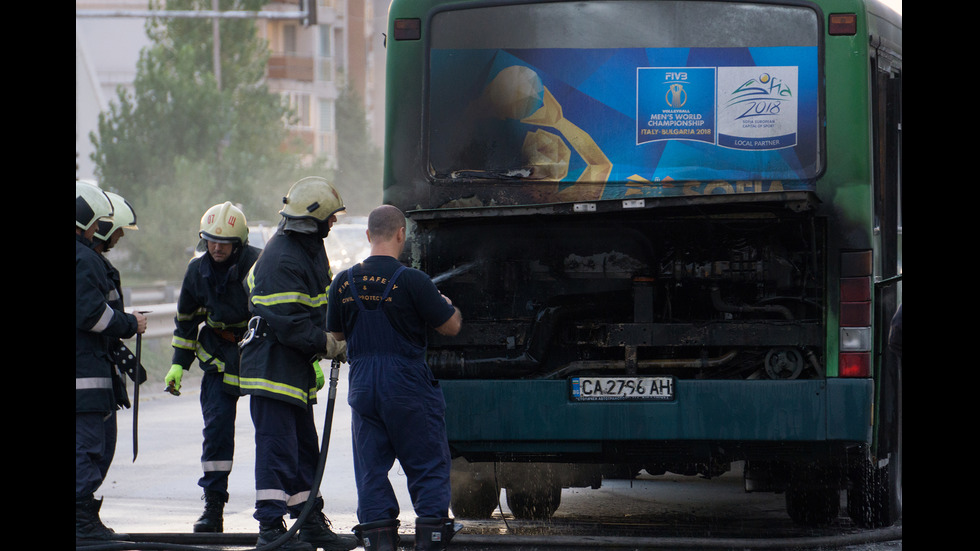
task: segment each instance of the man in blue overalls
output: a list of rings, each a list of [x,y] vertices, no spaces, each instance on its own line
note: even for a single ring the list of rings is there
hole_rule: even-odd
[[[416,515],[415,550],[442,550],[458,529],[448,514],[450,497],[450,456],[445,423],[445,399],[425,360],[427,327],[432,327],[441,334],[454,337],[461,330],[461,314],[422,271],[404,267],[398,260],[405,246],[406,226],[404,214],[394,206],[384,205],[371,212],[367,223],[372,256],[333,278],[328,303],[327,328],[339,342],[346,340],[350,366],[348,402],[351,407],[355,474],[358,493],[358,525],[355,529],[367,551],[391,551],[396,549],[399,506],[387,476],[396,458],[406,473],[409,490]]]

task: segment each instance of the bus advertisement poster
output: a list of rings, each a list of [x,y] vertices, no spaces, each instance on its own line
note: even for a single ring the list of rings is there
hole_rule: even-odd
[[[448,174],[482,165],[489,173],[516,174],[531,167],[529,180],[570,182],[759,180],[810,183],[821,171],[817,48],[806,47],[761,47],[757,48],[629,48],[433,49],[430,53],[430,82],[428,104],[429,159],[435,174]]]

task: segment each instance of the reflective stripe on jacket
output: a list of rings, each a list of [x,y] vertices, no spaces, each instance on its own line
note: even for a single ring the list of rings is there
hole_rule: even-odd
[[[316,355],[326,350],[326,320],[327,290],[332,279],[322,240],[318,236],[280,230],[268,243],[247,279],[252,314],[263,319],[263,328],[252,341],[242,347],[240,381],[242,392],[282,400],[303,407],[316,403],[316,381],[312,363]]]
[[[224,374],[223,382],[231,387],[225,390],[238,394],[239,376],[239,363],[237,341],[241,338],[250,316],[247,291],[244,280],[261,252],[258,248],[247,245],[230,260],[227,270],[215,270],[207,253],[190,261],[186,270],[178,299],[172,345],[174,349],[172,363],[188,368],[196,357],[201,368],[207,372],[216,371]]]
[[[136,333],[137,325],[135,316],[112,308],[109,303],[117,291],[108,275],[105,262],[98,253],[91,249],[91,242],[82,236],[76,235],[76,412],[102,412],[107,413],[116,409],[116,400],[112,385],[113,364],[110,353],[110,344],[116,340],[130,338]]]

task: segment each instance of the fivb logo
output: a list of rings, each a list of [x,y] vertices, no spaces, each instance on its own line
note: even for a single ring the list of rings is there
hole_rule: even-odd
[[[637,115],[636,144],[662,140],[691,140],[712,143],[714,139],[715,85],[715,69],[702,67],[637,67]]]
[[[669,71],[665,73],[665,82],[669,86],[665,98],[667,105],[673,108],[679,108],[684,106],[687,101],[687,93],[683,86],[682,82],[687,81],[687,72],[675,72]]]

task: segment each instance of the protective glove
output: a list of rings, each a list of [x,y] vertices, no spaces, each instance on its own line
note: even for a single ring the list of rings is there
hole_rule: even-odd
[[[327,343],[326,352],[323,357],[331,359],[335,359],[342,363],[346,363],[347,359],[346,354],[346,341],[337,341],[330,332],[326,332],[326,337]]]
[[[182,376],[184,371],[182,366],[178,364],[172,364],[172,365],[168,373],[165,377],[165,383],[167,383],[167,391],[175,395],[179,395],[179,391],[180,389]]]
[[[314,361],[313,364],[316,380],[316,387],[317,391],[321,390],[325,384],[325,380],[323,372],[320,366],[319,361]]]

